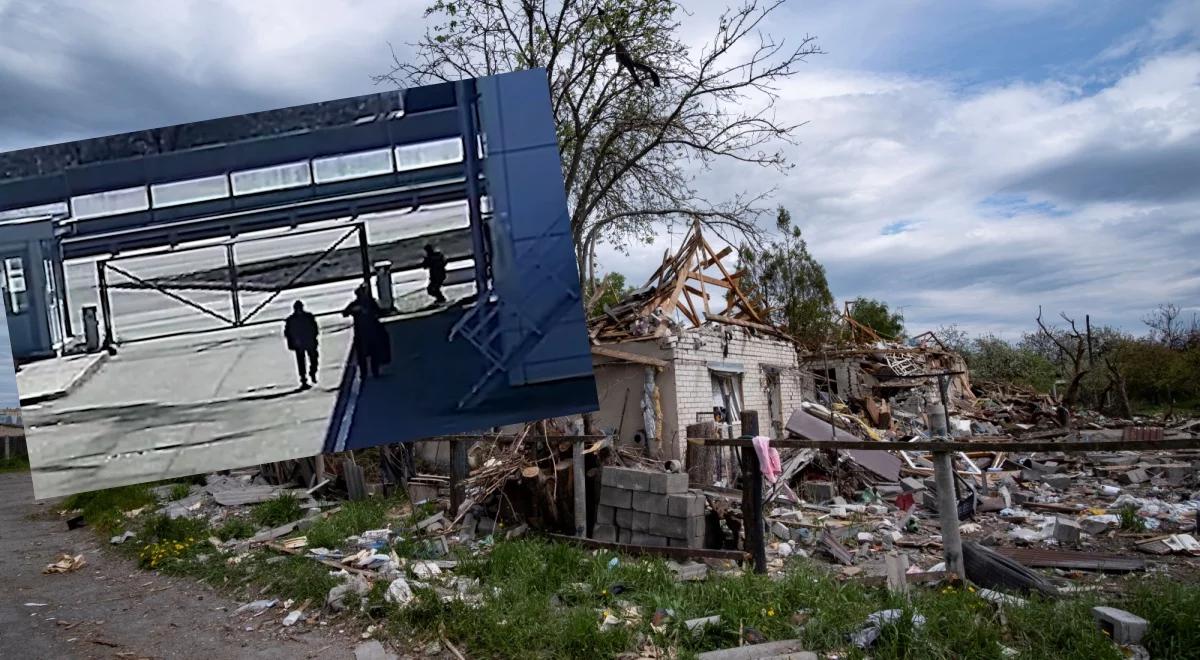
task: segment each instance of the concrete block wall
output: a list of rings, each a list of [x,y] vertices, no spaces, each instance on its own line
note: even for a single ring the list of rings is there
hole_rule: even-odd
[[[770,431],[770,392],[768,368],[778,371],[783,422],[805,397],[812,399],[813,388],[811,374],[799,368],[795,348],[788,342],[769,338],[752,336],[741,328],[706,327],[686,330],[682,337],[671,337],[671,369],[675,389],[674,412],[664,432],[676,458],[686,455],[686,426],[702,421],[710,421],[714,402],[711,363],[737,364],[742,367],[742,409],[759,411],[761,432]],[[726,349],[724,334],[727,330],[730,335]]]
[[[602,468],[600,497],[592,538],[603,541],[650,546],[703,547],[706,497],[700,492],[689,491],[687,473],[664,473],[628,468],[607,466]]]

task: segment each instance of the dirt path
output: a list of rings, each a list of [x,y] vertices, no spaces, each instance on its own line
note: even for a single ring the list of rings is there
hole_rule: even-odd
[[[279,624],[284,613],[277,610],[256,618],[229,614],[240,605],[210,588],[187,579],[173,578],[142,570],[102,546],[94,531],[86,528],[68,531],[62,518],[53,512],[54,501],[34,502],[29,472],[0,473],[0,640],[0,656],[7,658],[249,658],[261,659],[351,658],[357,641],[333,624],[306,630],[286,629]],[[88,565],[70,574],[42,575],[41,570],[63,552],[84,555]]]

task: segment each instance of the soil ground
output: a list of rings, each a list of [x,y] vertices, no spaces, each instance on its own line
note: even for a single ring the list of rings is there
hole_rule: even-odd
[[[279,625],[278,609],[258,618],[230,614],[240,605],[208,587],[187,579],[170,578],[142,569],[108,549],[90,528],[69,531],[53,500],[34,501],[29,472],[0,473],[0,576],[5,590],[0,602],[0,656],[7,658],[248,658],[260,659],[353,658],[358,640],[332,622],[328,628],[293,631]],[[83,554],[88,564],[73,573],[44,575],[41,570],[63,553]]]

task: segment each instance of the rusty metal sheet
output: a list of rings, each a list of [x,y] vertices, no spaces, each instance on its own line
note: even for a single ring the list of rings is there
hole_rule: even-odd
[[[996,549],[997,552],[1026,566],[1038,568],[1055,568],[1120,572],[1142,571],[1146,569],[1146,562],[1140,558],[1121,555],[1063,550],[1053,550],[1030,548],[1001,547]]]
[[[1163,440],[1165,430],[1161,427],[1142,427],[1132,426],[1130,427],[1125,427],[1122,435],[1122,439],[1128,441],[1145,441],[1154,442]]]

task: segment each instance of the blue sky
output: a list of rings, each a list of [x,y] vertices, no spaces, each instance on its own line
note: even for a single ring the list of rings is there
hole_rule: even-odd
[[[1038,306],[1141,332],[1141,317],[1163,301],[1200,313],[1200,185],[1200,0],[1127,1],[1097,0],[1036,0],[807,2],[790,0],[766,28],[779,39],[814,34],[827,54],[812,58],[779,91],[778,115],[786,121],[807,122],[786,152],[797,165],[787,176],[723,163],[697,175],[697,184],[717,197],[771,188],[803,229],[811,250],[826,268],[837,299],[871,296],[903,308],[912,332],[955,322],[968,330],[1014,337],[1031,328]],[[0,150],[240,113],[373,91],[369,76],[387,70],[390,40],[401,52],[423,27],[422,1],[210,0],[32,3],[0,0]],[[642,281],[670,239],[666,235],[653,245],[634,247],[629,255],[601,249],[600,266]],[[689,42],[700,43],[728,1],[688,0],[682,30]]]

